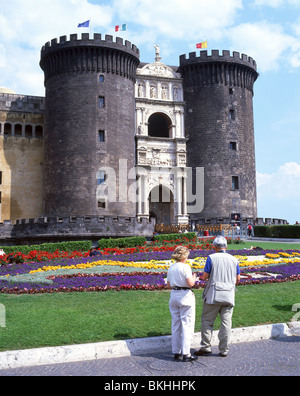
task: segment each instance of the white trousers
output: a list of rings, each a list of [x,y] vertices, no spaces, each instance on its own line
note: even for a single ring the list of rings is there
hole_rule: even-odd
[[[172,353],[177,354],[189,355],[192,338],[194,334],[195,320],[195,297],[194,293],[190,290],[172,290],[170,299],[169,303],[169,307],[172,318]]]

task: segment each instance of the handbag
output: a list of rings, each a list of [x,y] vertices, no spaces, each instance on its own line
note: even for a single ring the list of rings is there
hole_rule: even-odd
[[[235,302],[235,286],[231,283],[216,282],[212,285],[214,289],[214,303],[222,304],[226,305],[230,305],[234,306]]]

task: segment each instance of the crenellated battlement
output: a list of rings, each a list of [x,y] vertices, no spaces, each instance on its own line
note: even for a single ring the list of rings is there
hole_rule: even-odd
[[[139,49],[133,44],[129,41],[125,39],[125,44],[122,38],[117,37],[114,43],[112,35],[105,35],[104,41],[101,34],[96,33],[90,38],[90,33],[83,33],[80,40],[77,34],[70,34],[70,40],[67,39],[67,36],[61,36],[59,39],[55,38],[45,44],[42,48],[41,52],[42,56],[54,50],[72,47],[76,46],[80,47],[85,46],[108,47],[106,48],[122,49],[122,51],[125,51],[139,57]]]
[[[208,55],[208,51],[200,51],[200,56],[196,57],[196,52],[189,53],[188,59],[185,54],[180,56],[180,66],[183,66],[196,63],[218,62],[233,63],[237,63],[241,64],[245,66],[251,67],[257,71],[257,65],[254,59],[250,57],[245,54],[241,54],[238,52],[234,51],[232,56],[228,50],[223,50],[221,55],[219,50],[212,50],[210,55]]]
[[[86,216],[52,217],[44,217],[33,219],[25,219],[13,221],[5,221],[0,224],[0,240],[3,247],[3,241],[16,243],[28,241],[28,242],[41,243],[47,241],[62,240],[80,240],[82,239],[97,240],[104,237],[116,237],[138,235],[149,237],[153,235],[155,224],[154,220],[149,221],[146,219],[139,220],[135,217],[107,216],[90,216]]]
[[[218,50],[212,50],[211,55],[208,55],[207,51],[201,51],[199,56],[197,57],[195,52],[190,53],[187,59],[185,54],[180,57],[180,65],[179,70],[184,80],[185,86],[208,86],[216,84],[223,84],[224,86],[239,87],[248,89],[253,93],[253,86],[258,76],[256,63],[252,58],[234,51],[232,57],[229,51],[223,51],[221,56]]]
[[[45,44],[42,48],[40,65],[45,74],[45,82],[50,78],[54,76],[67,73],[100,72],[119,75],[135,81],[136,75],[136,69],[139,63],[139,49],[128,41],[118,37],[113,42],[113,36],[107,34],[103,41],[101,34],[94,34],[92,39],[88,33],[83,33],[80,40],[76,34],[70,34],[70,40],[67,40],[67,36],[61,36],[59,40],[56,38]]]

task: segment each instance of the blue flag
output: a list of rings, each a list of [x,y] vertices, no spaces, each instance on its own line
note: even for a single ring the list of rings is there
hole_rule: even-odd
[[[88,27],[89,27],[90,20],[89,20],[87,21],[86,21],[82,23],[78,24],[78,28],[80,28],[83,27],[81,28]]]

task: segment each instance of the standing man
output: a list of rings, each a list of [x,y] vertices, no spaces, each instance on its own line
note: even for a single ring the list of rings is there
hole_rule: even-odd
[[[231,332],[233,308],[235,304],[235,285],[240,279],[240,272],[238,260],[226,252],[227,246],[227,241],[223,236],[219,236],[214,239],[213,245],[216,253],[211,255],[207,259],[204,271],[203,280],[208,280],[203,293],[203,309],[201,321],[201,334],[202,338],[200,350],[195,352],[196,357],[211,354],[211,339],[215,320],[218,314],[220,314],[221,320],[221,327],[219,333],[219,346],[220,356],[226,357],[228,353]]]

